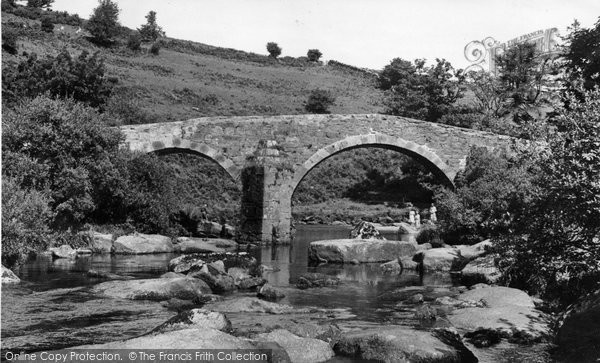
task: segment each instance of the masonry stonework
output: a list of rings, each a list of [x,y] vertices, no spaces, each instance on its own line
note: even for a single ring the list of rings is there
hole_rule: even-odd
[[[236,182],[242,192],[241,219],[242,238],[253,241],[285,243],[290,241],[291,211],[291,197],[296,187],[311,169],[329,157],[343,151],[360,147],[377,147],[391,149],[416,158],[448,184],[452,184],[457,173],[464,168],[465,160],[471,146],[483,146],[493,149],[506,149],[512,147],[514,140],[508,137],[491,133],[387,115],[370,114],[366,115],[321,115],[210,117],[177,122],[125,126],[121,127],[125,137],[124,146],[134,151],[147,152],[185,152],[194,153],[213,160],[227,171]]]

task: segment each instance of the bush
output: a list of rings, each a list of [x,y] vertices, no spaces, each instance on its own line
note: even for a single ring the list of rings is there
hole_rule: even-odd
[[[322,54],[318,49],[310,49],[309,51],[308,49],[307,56],[308,60],[312,62],[316,62],[321,58]]]
[[[118,129],[107,128],[105,118],[92,109],[70,100],[65,101],[53,99],[44,96],[34,99],[13,111],[5,114],[2,133],[3,171],[8,177],[17,178],[22,187],[46,190],[51,199],[50,206],[55,213],[53,224],[55,228],[66,228],[79,225],[89,219],[108,219],[121,210],[119,206],[124,197],[126,185],[126,175],[123,170],[125,165],[118,147],[123,137]]]
[[[21,188],[16,180],[3,174],[2,184],[2,264],[10,266],[34,253],[47,249],[51,239],[49,224],[52,218],[52,213],[49,206],[50,198],[43,192]]]
[[[416,238],[417,243],[420,244],[430,243],[434,248],[441,247],[442,245],[442,240],[439,232],[436,226],[432,225],[424,225],[417,235]]]
[[[507,154],[497,151],[491,151],[484,147],[472,147],[467,158],[465,170],[459,173],[455,180],[456,187],[454,191],[444,188],[437,188],[434,198],[439,212],[439,223],[441,235],[445,242],[451,244],[473,244],[492,237],[497,237],[509,233],[512,220],[528,213],[527,207],[535,192],[533,183],[535,179],[534,160],[519,160],[512,158]]]
[[[48,33],[52,33],[54,29],[54,25],[51,20],[47,17],[44,17],[41,22],[41,30]]]
[[[28,0],[27,3],[27,7],[34,8],[38,8],[43,9],[41,8],[49,9],[54,1],[55,0]]]
[[[118,19],[119,9],[117,4],[110,0],[99,0],[99,5],[94,10],[92,15],[84,26],[90,33],[94,42],[101,45],[109,45],[113,43],[115,37],[119,34],[120,28]]]
[[[111,88],[105,76],[105,68],[104,63],[97,52],[91,56],[85,51],[75,58],[64,48],[55,58],[39,59],[36,54],[29,55],[28,59],[21,62],[15,70],[7,68],[3,74],[3,95],[9,103],[28,98],[33,98],[44,93],[61,98],[71,98],[94,107],[100,107],[105,103],[111,92]]]
[[[141,43],[142,39],[141,36],[138,31],[135,31],[131,32],[128,38],[127,45],[128,48],[133,51],[139,51],[141,48]]]
[[[268,52],[271,58],[276,58],[280,55],[281,55],[282,50],[278,45],[278,44],[273,42],[269,42],[266,46]]]
[[[312,113],[323,114],[330,113],[329,107],[335,103],[335,98],[330,91],[326,90],[317,89],[311,91],[305,106],[306,111]]]
[[[18,37],[16,32],[11,29],[7,29],[5,28],[2,32],[2,49],[6,51],[10,54],[15,56],[18,52],[18,47],[16,42]],[[3,69],[3,73],[5,72]],[[6,97],[5,94],[4,97]]]
[[[157,41],[153,43],[149,49],[149,53],[156,56],[160,54],[159,53],[161,48],[161,42],[159,41]]]

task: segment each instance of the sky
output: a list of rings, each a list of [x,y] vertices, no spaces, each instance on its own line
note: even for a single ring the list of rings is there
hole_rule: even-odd
[[[470,63],[464,59],[464,47],[470,41],[483,39],[490,36],[501,42],[538,30],[556,27],[562,35],[566,33],[566,28],[576,19],[586,28],[592,27],[600,17],[600,0],[297,0],[115,0],[120,9],[120,23],[131,28],[139,28],[145,21],[145,15],[151,10],[157,11],[157,22],[170,37],[268,55],[265,43],[274,41],[282,48],[282,56],[305,56],[308,49],[319,49],[323,54],[322,60],[334,60],[360,67],[381,69],[396,57],[412,60],[423,57],[432,63],[436,58],[446,58],[457,68],[466,68]],[[55,0],[53,10],[64,10],[88,18],[98,4],[98,0]]]

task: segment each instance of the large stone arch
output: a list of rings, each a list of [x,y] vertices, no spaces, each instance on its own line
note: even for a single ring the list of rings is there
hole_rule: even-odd
[[[417,144],[413,142],[379,133],[371,134],[350,136],[326,146],[316,152],[298,168],[295,170],[290,189],[292,194],[303,179],[312,169],[325,160],[332,156],[341,152],[361,147],[366,147],[370,146],[384,148],[394,150],[415,158],[424,164],[435,174],[443,180],[445,184],[454,187],[453,180],[455,173],[442,159],[426,146]]]
[[[224,169],[239,186],[240,180],[241,172],[237,166],[228,158],[210,146],[197,142],[186,140],[176,139],[172,142],[156,141],[149,144],[136,145],[137,147],[130,147],[130,150],[161,154],[178,153],[178,152],[195,154],[208,159],[214,162]]]

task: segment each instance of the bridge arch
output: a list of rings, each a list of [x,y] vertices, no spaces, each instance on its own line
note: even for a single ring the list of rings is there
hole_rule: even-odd
[[[381,133],[373,133],[371,134],[350,136],[326,146],[317,151],[296,170],[292,180],[290,197],[304,178],[312,169],[325,160],[332,156],[341,152],[368,146],[383,148],[397,151],[412,157],[421,162],[447,185],[454,188],[453,178],[454,174],[451,168],[435,153],[426,146],[422,145],[396,137],[389,136]]]
[[[198,155],[214,162],[226,171],[238,185],[240,182],[241,171],[231,160],[215,149],[205,144],[187,140],[176,139],[175,141],[167,143],[163,141],[155,141],[148,145],[144,144],[137,147],[129,147],[133,151],[141,151],[149,153],[163,154],[176,153],[188,153]]]

